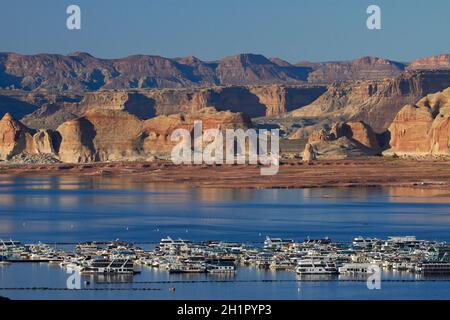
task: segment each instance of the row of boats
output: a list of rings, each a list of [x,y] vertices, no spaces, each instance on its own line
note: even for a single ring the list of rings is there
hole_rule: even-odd
[[[295,272],[300,275],[317,274],[364,274],[383,269],[428,274],[450,274],[450,245],[444,242],[418,240],[413,236],[405,237],[390,237],[384,240],[380,239],[357,237],[351,243],[333,242],[329,239],[307,239],[301,242],[285,239],[267,237],[262,246],[218,241],[209,241],[197,243],[181,239],[164,238],[153,248],[146,250],[134,244],[117,240],[108,243],[98,242],[86,242],[78,244],[71,250],[58,249],[54,246],[42,243],[24,245],[16,241],[0,241],[0,264],[7,264],[17,262],[44,262],[52,264],[58,264],[62,267],[85,274],[135,274],[139,272],[137,267],[146,267],[157,268],[172,273],[205,273],[232,274],[236,272],[238,266],[246,266],[277,271],[283,270]]]

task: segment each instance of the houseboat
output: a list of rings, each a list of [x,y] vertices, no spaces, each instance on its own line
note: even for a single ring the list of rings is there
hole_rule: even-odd
[[[81,268],[81,273],[87,273],[85,274],[94,273],[123,274],[131,274],[138,273],[134,269],[133,261],[129,259],[112,259],[101,257],[99,258],[95,258],[89,261],[87,261],[86,265]]]
[[[304,259],[299,261],[296,268],[296,272],[301,275],[304,274],[338,274],[338,269],[335,263],[330,261],[310,259]]]

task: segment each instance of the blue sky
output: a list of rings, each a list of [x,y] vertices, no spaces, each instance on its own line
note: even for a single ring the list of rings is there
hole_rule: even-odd
[[[362,0],[130,0],[126,1],[112,0],[0,0],[0,51],[13,51],[25,54],[42,53],[67,53],[75,51],[86,51],[96,56],[106,58],[121,57],[133,54],[151,54],[173,57],[193,55],[205,60],[213,60],[226,56],[245,52],[260,53],[270,57],[276,56],[291,62],[303,60],[319,61],[351,59],[367,55],[380,56],[400,61],[407,61],[420,57],[441,53],[450,53],[450,0],[374,0],[370,1]],[[69,31],[66,27],[66,7],[71,4],[80,5],[82,12],[82,31]],[[382,30],[369,31],[366,27],[366,9],[369,4],[380,5],[382,12]]]

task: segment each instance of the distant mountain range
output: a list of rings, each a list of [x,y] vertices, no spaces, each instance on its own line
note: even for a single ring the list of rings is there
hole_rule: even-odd
[[[84,52],[77,52],[66,55],[50,54],[22,55],[15,53],[0,53],[0,88],[8,89],[12,88],[30,91],[37,90],[60,91],[95,91],[101,89],[166,88],[179,88],[242,85],[261,85],[276,84],[283,85],[328,84],[338,81],[361,80],[374,80],[394,77],[407,70],[427,69],[450,70],[450,55],[440,55],[416,60],[408,64],[375,57],[365,57],[350,61],[323,62],[319,63],[303,62],[292,64],[278,58],[269,58],[256,54],[240,54],[212,62],[203,61],[195,57],[176,58],[172,59],[158,56],[144,55],[135,55],[119,59],[101,59]]]

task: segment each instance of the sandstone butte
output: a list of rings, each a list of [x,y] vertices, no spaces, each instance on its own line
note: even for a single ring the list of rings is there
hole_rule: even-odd
[[[155,117],[148,120],[141,120],[125,111],[115,110],[96,109],[87,111],[83,116],[63,123],[55,131],[45,130],[36,131],[28,128],[7,113],[0,122],[0,160],[8,160],[18,155],[26,155],[49,154],[63,162],[70,163],[84,163],[100,161],[118,161],[153,160],[156,155],[167,154],[177,142],[171,141],[171,133],[178,128],[183,128],[192,131],[194,127],[194,121],[201,120],[203,129],[247,128],[250,124],[249,119],[240,113],[224,112],[218,112],[212,108],[207,108],[185,115],[181,114]]]
[[[389,128],[390,140],[390,148],[383,153],[387,155],[450,155],[450,88],[437,93],[428,95],[414,104],[409,104],[403,107],[397,114]]]
[[[362,121],[357,121],[355,122],[342,122],[335,124],[331,130],[331,132],[336,138],[345,137],[352,139],[358,142],[362,145],[370,149],[378,151],[381,150],[377,140],[376,135],[370,126]]]
[[[377,140],[376,135],[368,125],[361,121],[355,122],[341,122],[334,124],[332,128],[329,132],[323,129],[315,131],[310,135],[302,155],[303,161],[309,161],[317,159],[341,159],[352,158],[362,156],[372,156],[378,154],[381,150]]]
[[[372,79],[370,80],[382,79],[399,75],[405,69],[405,65],[401,63],[388,60],[388,59],[368,56],[349,61],[339,61],[318,63],[302,62],[295,64],[298,66],[309,67],[312,69],[308,76],[308,82],[313,83],[328,83],[330,84],[336,81],[363,80]]]
[[[450,54],[442,54],[434,56],[428,57],[418,59],[410,63],[407,68],[410,70],[417,69],[426,69],[430,70],[437,69],[450,69]]]
[[[13,118],[9,113],[6,113],[0,121],[0,160],[9,160],[14,156],[21,153],[36,154],[52,153],[53,151],[50,132],[46,130],[40,130],[38,131],[29,129],[21,123]]]

